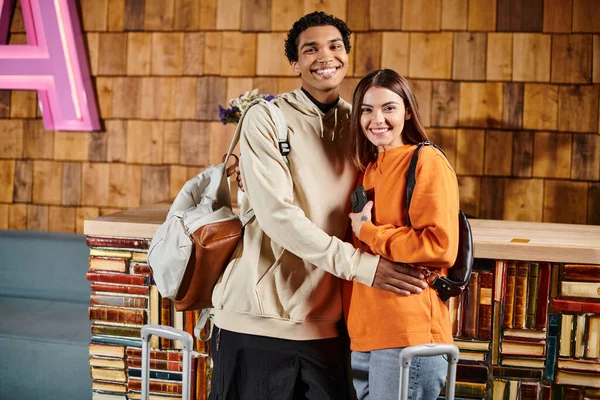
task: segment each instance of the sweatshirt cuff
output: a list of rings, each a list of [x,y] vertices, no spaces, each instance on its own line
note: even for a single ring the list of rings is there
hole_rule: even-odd
[[[371,243],[372,238],[376,235],[377,229],[377,228],[371,221],[367,221],[362,224],[361,229],[359,233],[359,240],[366,244],[371,248],[372,248]]]
[[[368,253],[361,253],[354,271],[354,276],[353,280],[368,286],[372,286],[377,268],[379,262],[380,256],[376,256]]]

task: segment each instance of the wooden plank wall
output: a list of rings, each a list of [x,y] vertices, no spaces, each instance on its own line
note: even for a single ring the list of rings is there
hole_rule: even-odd
[[[219,162],[233,133],[233,126],[219,124],[215,106],[253,87],[273,94],[293,89],[299,84],[283,54],[283,40],[291,24],[304,13],[322,9],[346,20],[354,31],[348,76],[341,91],[348,100],[359,78],[376,68],[395,68],[412,81],[430,137],[445,148],[459,177],[463,211],[480,218],[589,224],[600,224],[600,6],[597,0],[306,0],[302,2],[282,0],[80,0],[80,11],[102,122],[102,132],[44,132],[35,92],[0,90],[0,228],[82,232],[82,220],[118,210],[173,198],[184,182],[210,164]],[[21,12],[18,5],[11,25],[10,44],[27,43]]]

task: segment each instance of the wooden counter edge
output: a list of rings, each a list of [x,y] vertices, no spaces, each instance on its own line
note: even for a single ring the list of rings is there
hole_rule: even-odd
[[[600,226],[512,221],[471,219],[471,223],[475,245],[475,257],[480,258],[506,260],[518,260],[596,264],[600,264]],[[84,221],[84,235],[92,236],[127,237],[145,239],[151,239],[166,217],[170,203],[158,203],[124,211]]]

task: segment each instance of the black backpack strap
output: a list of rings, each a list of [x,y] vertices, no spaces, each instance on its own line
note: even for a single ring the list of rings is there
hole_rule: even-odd
[[[412,156],[409,166],[407,174],[406,200],[407,226],[410,227],[412,226],[409,213],[410,205],[416,182],[416,168],[418,160],[418,154],[422,147],[427,146],[433,146],[441,152],[446,156],[442,149],[434,143],[429,141],[425,141],[418,144]]]

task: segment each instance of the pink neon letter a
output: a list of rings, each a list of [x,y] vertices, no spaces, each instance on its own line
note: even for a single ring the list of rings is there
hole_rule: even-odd
[[[0,0],[0,89],[14,89],[37,90],[45,128],[49,130],[62,130],[91,131],[100,129],[97,109],[86,57],[75,0],[21,0],[22,11],[27,35],[28,45],[6,45],[13,0]]]

